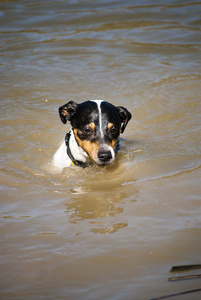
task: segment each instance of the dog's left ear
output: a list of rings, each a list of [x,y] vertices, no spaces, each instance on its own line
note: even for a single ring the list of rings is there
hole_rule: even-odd
[[[68,103],[64,105],[59,108],[59,113],[61,120],[65,125],[68,120],[70,121],[72,117],[76,112],[78,107],[78,104],[76,102],[72,101],[68,102]]]
[[[125,108],[121,106],[118,106],[117,109],[118,112],[121,120],[121,124],[122,122],[123,124],[121,128],[121,133],[123,133],[129,121],[132,117],[131,113]]]

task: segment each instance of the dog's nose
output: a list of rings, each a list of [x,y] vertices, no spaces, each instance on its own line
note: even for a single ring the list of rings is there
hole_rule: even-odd
[[[112,159],[112,156],[111,151],[107,150],[100,150],[98,153],[98,157],[100,161],[105,162],[106,162]]]

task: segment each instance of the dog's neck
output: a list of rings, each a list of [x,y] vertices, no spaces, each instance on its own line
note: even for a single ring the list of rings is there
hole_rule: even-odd
[[[72,128],[69,133],[68,132],[65,139],[67,148],[67,154],[73,163],[74,164],[80,166],[85,167],[88,165],[87,160],[89,156],[88,155],[78,144],[75,138],[74,133]]]

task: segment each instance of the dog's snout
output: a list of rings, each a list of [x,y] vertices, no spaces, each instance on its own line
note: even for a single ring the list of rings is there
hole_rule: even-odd
[[[107,162],[111,160],[112,158],[112,156],[111,151],[107,150],[100,150],[98,153],[98,157],[101,162]]]

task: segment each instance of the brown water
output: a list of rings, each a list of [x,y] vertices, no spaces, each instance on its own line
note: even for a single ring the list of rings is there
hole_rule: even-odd
[[[173,265],[201,263],[201,70],[201,1],[162,0],[144,1],[129,0],[65,1],[47,0],[7,1],[1,0],[0,5],[1,54],[0,59],[1,76],[1,200],[0,219],[1,299],[125,299],[144,300],[200,288],[200,279],[168,283],[168,278],[174,276],[169,271]],[[122,138],[120,151],[115,165],[105,168],[93,166],[86,169],[68,168],[58,175],[51,168],[52,157],[70,127],[62,124],[57,113],[58,107],[70,100],[81,102],[88,99],[106,99],[114,104],[126,106],[134,114]],[[201,292],[170,298],[173,299],[200,299]]]

